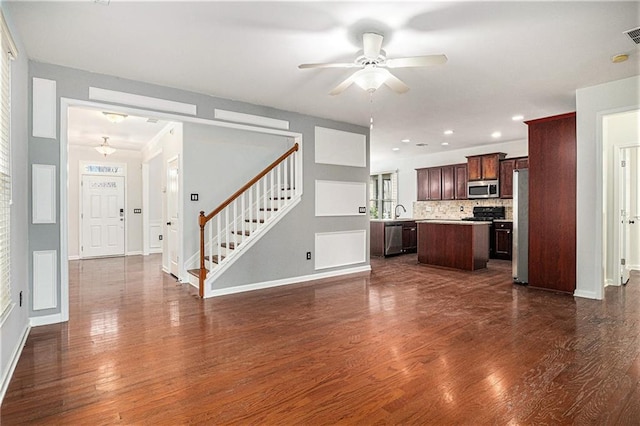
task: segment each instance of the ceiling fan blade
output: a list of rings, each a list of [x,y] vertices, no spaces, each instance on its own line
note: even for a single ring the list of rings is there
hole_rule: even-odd
[[[359,70],[354,73],[349,77],[343,81],[337,86],[332,90],[328,93],[333,96],[341,93],[345,90],[352,84],[354,83],[356,79],[360,74],[363,70]]]
[[[320,68],[349,68],[360,67],[360,65],[353,63],[311,63],[309,64],[302,64],[298,66],[299,69]]]
[[[376,59],[380,55],[380,51],[382,46],[383,36],[375,33],[363,33],[363,53],[366,58],[371,59]]]
[[[446,55],[442,54],[440,55],[428,55],[424,56],[410,57],[391,59],[386,59],[385,65],[389,68],[416,67],[420,67],[438,65],[446,63],[448,59],[447,59]]]
[[[397,93],[401,94],[406,92],[410,89],[409,88],[406,84],[392,74],[390,72],[386,79],[384,83]]]

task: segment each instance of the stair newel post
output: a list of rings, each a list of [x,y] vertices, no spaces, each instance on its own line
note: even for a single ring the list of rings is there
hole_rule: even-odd
[[[264,203],[263,201],[264,209],[264,217],[266,217],[268,210],[268,193],[267,182],[268,178],[266,176],[262,178],[263,184],[263,193]]]
[[[282,188],[281,171],[282,173],[281,165],[278,165],[276,169],[276,174],[277,182],[276,184],[279,198],[281,198],[284,194],[286,197],[286,190]]]
[[[283,162],[282,165],[283,165],[282,169],[283,179],[283,187],[290,193],[291,189],[290,185],[288,181],[288,165],[290,158],[291,157],[287,157]]]
[[[249,188],[249,207],[248,212],[249,210],[248,225],[250,231],[250,225],[254,216],[253,210],[254,208],[253,198],[253,194],[255,190],[255,186],[253,186]],[[241,241],[244,241],[246,234],[243,232],[241,239]]]
[[[245,198],[246,192],[243,192],[241,196],[241,236],[240,238],[241,242],[244,237],[245,231]],[[237,233],[234,239],[235,244],[238,244],[238,240]]]
[[[291,180],[291,182],[290,186],[297,192],[297,185],[298,183],[295,176],[294,171],[294,165],[296,158],[296,156],[297,152],[294,152],[291,157],[290,156],[291,160],[289,163],[290,168],[289,169],[289,176]]]
[[[228,247],[230,239],[230,230],[229,211],[229,207],[226,207],[225,210],[224,228],[225,230],[225,239],[226,247]],[[220,264],[222,260],[222,250],[220,246],[220,251],[218,259],[218,264]]]
[[[199,295],[202,299],[204,296],[204,282],[206,277],[205,260],[205,233],[206,219],[204,211],[200,211],[199,219],[200,233],[200,260],[199,283]]]
[[[217,240],[216,250],[218,257],[219,259],[221,255],[221,248],[223,237],[223,236],[221,232],[221,214],[218,214],[216,217],[217,235],[218,241]],[[213,265],[211,262],[211,264],[213,270]],[[213,255],[213,251],[212,249],[212,253]],[[211,256],[212,260],[213,256]]]

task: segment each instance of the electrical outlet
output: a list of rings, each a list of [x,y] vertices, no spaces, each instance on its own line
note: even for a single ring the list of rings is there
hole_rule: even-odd
[[[464,210],[464,206],[460,206],[460,211],[463,212]]]
[[[23,293],[21,290],[19,293],[19,304],[20,308],[22,305],[23,297]]]
[[[196,193],[191,193],[190,196],[190,200],[193,201],[198,201],[199,197],[200,196]]]
[[[311,252],[307,252],[306,254],[306,258],[307,260],[311,260]]]
[[[159,240],[163,240],[163,235],[160,235],[158,236]]]

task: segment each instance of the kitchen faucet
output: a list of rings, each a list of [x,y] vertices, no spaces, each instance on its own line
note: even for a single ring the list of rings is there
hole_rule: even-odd
[[[395,208],[394,212],[396,220],[400,215],[399,213],[398,215],[398,207],[401,207],[404,213],[405,212],[406,214],[406,210],[404,206],[400,204],[398,204]]]

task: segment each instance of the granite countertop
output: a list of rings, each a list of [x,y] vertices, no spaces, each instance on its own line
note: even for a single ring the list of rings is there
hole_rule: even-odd
[[[468,221],[452,219],[451,220],[441,219],[424,219],[420,220],[416,220],[417,223],[445,224],[466,225],[472,226],[479,225],[490,225],[492,222],[478,221]]]
[[[399,217],[401,218],[391,219],[370,219],[370,222],[374,222],[389,223],[395,222],[412,221],[416,221],[416,219],[412,218],[405,218]]]
[[[512,221],[512,219],[494,219],[494,222],[504,222],[511,223]]]

